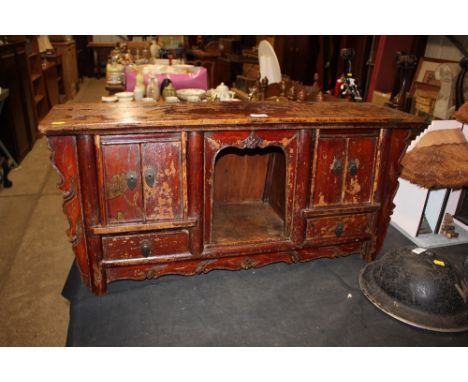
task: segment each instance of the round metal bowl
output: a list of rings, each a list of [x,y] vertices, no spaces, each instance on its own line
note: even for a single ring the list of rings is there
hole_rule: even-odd
[[[389,315],[412,326],[435,331],[446,332],[458,332],[468,330],[468,283],[466,277],[447,260],[442,258],[427,250],[421,253],[415,253],[412,248],[405,247],[385,254],[378,260],[368,264],[361,270],[359,277],[360,288],[366,297],[377,307]]]

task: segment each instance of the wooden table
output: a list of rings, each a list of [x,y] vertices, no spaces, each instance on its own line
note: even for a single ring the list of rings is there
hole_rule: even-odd
[[[167,274],[193,275],[217,269],[233,270],[254,268],[277,262],[296,263],[318,258],[359,254],[367,261],[372,260],[381,249],[393,207],[392,200],[398,185],[401,156],[408,144],[427,125],[420,118],[395,110],[368,104],[326,102],[309,103],[232,102],[228,103],[132,104],[76,104],[56,106],[40,124],[40,129],[47,137],[52,153],[51,158],[63,181],[59,187],[64,193],[64,209],[70,224],[68,232],[83,282],[97,294],[106,293],[108,283],[115,280],[155,278]]]

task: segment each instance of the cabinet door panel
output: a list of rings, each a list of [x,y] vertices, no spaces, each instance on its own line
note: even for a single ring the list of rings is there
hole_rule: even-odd
[[[183,202],[181,182],[182,181],[181,156],[181,141],[163,141],[142,144],[142,151],[144,186],[145,215],[148,220],[168,220],[183,218]]]
[[[345,173],[346,141],[344,138],[334,137],[320,138],[317,151],[317,161],[314,178],[313,205],[320,205],[339,204],[341,200],[343,177]]]
[[[118,144],[114,145],[105,145],[102,147],[104,174],[104,182],[107,213],[108,221],[111,223],[139,221],[143,219],[143,205],[140,164],[140,152],[138,144]]]
[[[347,167],[346,172],[347,176],[345,185],[344,200],[345,204],[365,203],[370,201],[373,180],[376,144],[377,137],[357,137],[355,138],[350,138],[348,144],[348,150]]]

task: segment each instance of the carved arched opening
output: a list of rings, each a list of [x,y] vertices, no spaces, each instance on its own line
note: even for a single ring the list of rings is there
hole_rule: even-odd
[[[216,157],[214,167],[213,194],[213,210],[212,241],[216,243],[276,240],[284,236],[284,232],[286,188],[286,159],[282,148],[277,146],[268,146],[266,147],[244,148],[228,147],[221,150]]]

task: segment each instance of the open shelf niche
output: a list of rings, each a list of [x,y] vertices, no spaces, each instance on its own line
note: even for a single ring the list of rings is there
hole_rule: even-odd
[[[270,146],[265,148],[245,149],[230,147],[221,151],[216,158],[214,176],[213,206],[212,243],[245,242],[254,241],[277,240],[284,237],[285,205],[286,160],[282,148]]]

